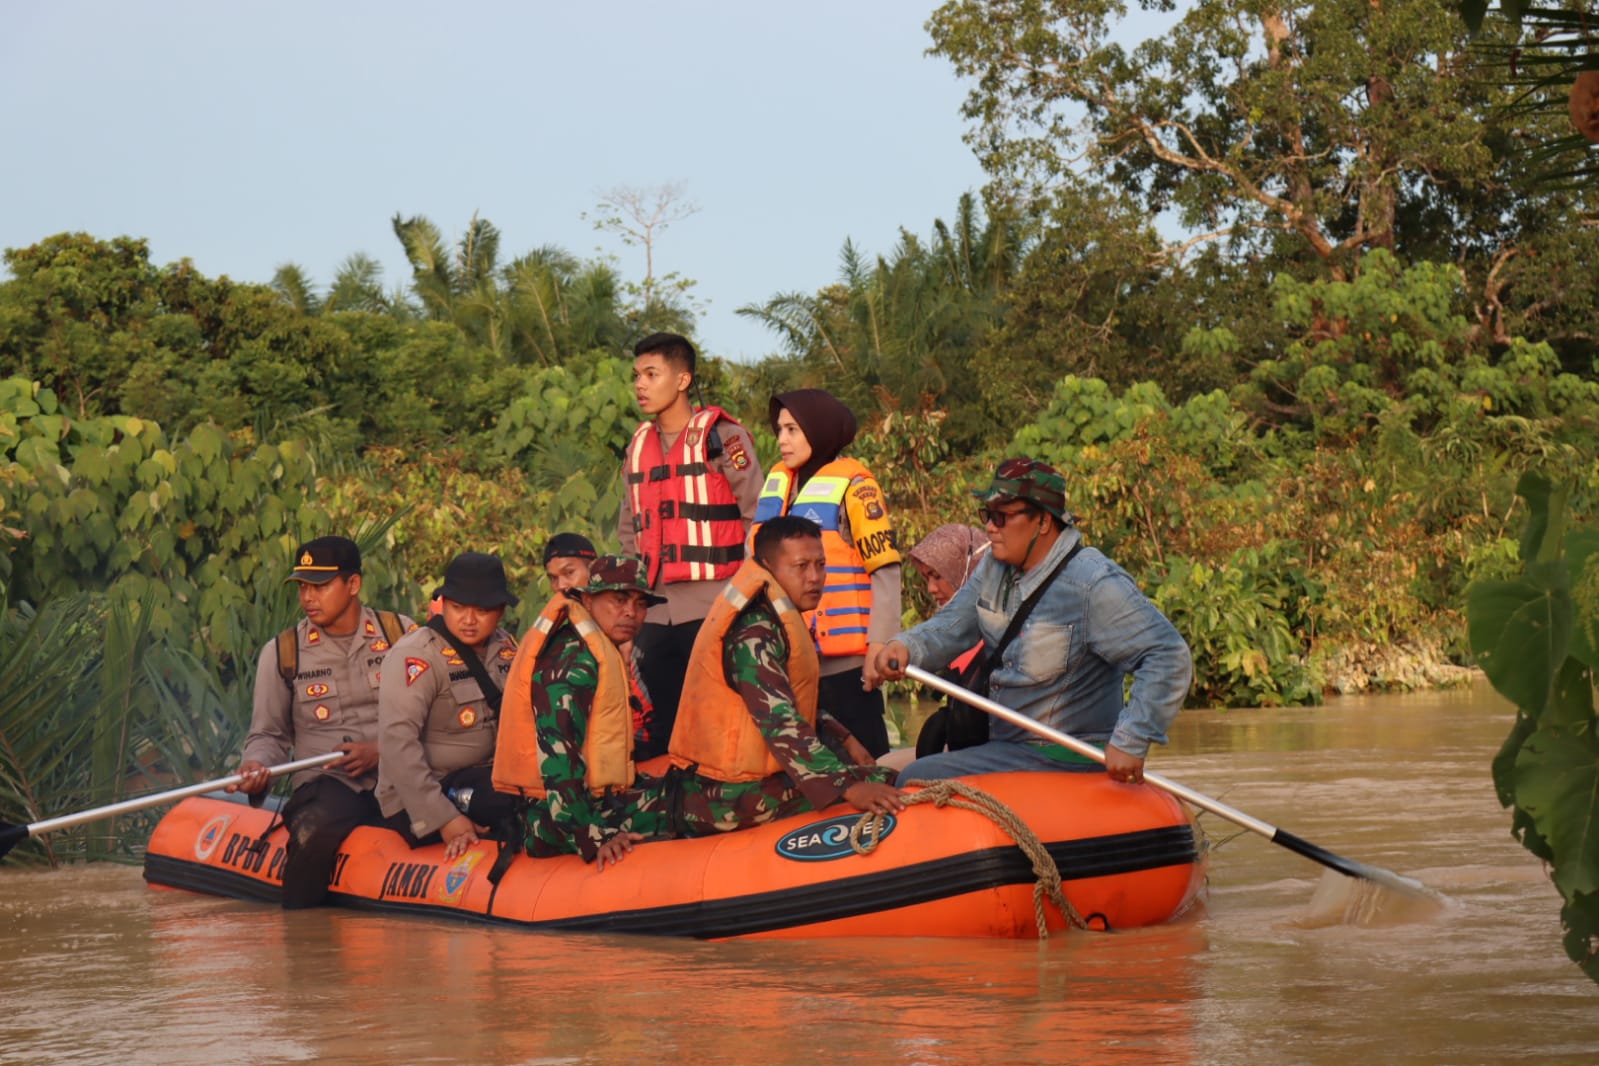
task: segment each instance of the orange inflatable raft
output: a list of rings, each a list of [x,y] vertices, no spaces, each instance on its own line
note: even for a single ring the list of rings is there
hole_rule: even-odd
[[[603,873],[575,856],[547,859],[516,856],[497,885],[489,882],[499,845],[484,841],[453,862],[445,862],[442,844],[413,850],[392,830],[364,827],[353,832],[336,858],[330,901],[338,905],[561,931],[592,931],[710,938],[876,936],[1036,937],[1033,866],[995,819],[973,811],[922,802],[887,820],[875,849],[862,855],[849,844],[850,829],[861,817],[846,805],[716,837],[644,843]],[[1186,807],[1156,788],[1119,785],[1096,773],[1013,773],[965,779],[1008,806],[1038,836],[1060,871],[1066,898],[1094,929],[1128,928],[1165,922],[1191,906],[1204,883],[1204,840]],[[186,799],[160,820],[148,846],[144,877],[155,885],[265,902],[277,901],[286,832],[278,825],[260,842],[274,815],[233,799],[205,797]],[[1050,905],[1046,921],[1051,929],[1064,927],[1067,919]]]

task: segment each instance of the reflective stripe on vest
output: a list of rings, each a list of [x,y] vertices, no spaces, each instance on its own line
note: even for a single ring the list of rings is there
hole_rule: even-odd
[[[674,764],[680,767],[696,766],[698,773],[716,780],[732,782],[757,781],[784,769],[773,756],[741,697],[729,684],[724,671],[724,640],[739,615],[757,595],[768,597],[783,627],[788,653],[784,668],[793,691],[797,713],[814,728],[817,714],[818,661],[806,623],[773,576],[753,560],[748,560],[725,586],[703,623],[691,654],[669,750]]]
[[[854,459],[838,458],[819,468],[790,504],[787,500],[792,489],[792,473],[785,467],[776,468],[765,482],[757,504],[756,524],[785,513],[813,520],[821,529],[826,561],[826,584],[816,611],[806,613],[820,655],[834,657],[862,655],[866,652],[872,588],[861,554],[840,533],[840,517],[844,499],[854,479],[870,475],[866,468]]]
[[[677,438],[669,456],[663,454],[655,422],[641,423],[629,444],[624,470],[639,554],[644,558],[651,587],[682,581],[725,580],[735,572],[744,556],[745,529],[739,503],[724,475],[709,471],[707,450],[710,432],[719,419],[735,423],[722,409],[712,406],[696,411]]]
[[[543,799],[547,794],[541,771],[541,757],[532,702],[532,687],[540,653],[552,635],[563,623],[573,625],[598,665],[598,681],[581,750],[585,766],[585,783],[592,794],[600,795],[609,787],[624,788],[634,783],[635,769],[632,759],[633,724],[628,670],[620,652],[581,605],[557,592],[524,636],[505,683],[492,778],[495,790]]]

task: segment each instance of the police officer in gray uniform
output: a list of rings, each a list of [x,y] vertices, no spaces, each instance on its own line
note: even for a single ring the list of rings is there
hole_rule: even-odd
[[[466,551],[451,561],[435,598],[442,597],[442,612],[395,644],[382,672],[379,698],[380,780],[377,796],[385,819],[415,846],[445,841],[447,858],[454,858],[479,839],[478,828],[508,825],[516,815],[519,799],[492,788],[492,764],[496,743],[499,698],[516,652],[515,638],[499,625],[506,608],[520,602],[508,589],[504,568],[497,556]]]
[[[362,562],[358,546],[344,537],[326,536],[301,544],[294,554],[296,565],[286,581],[297,582],[304,617],[296,626],[265,645],[258,658],[251,726],[241,755],[239,790],[261,803],[270,784],[267,766],[341,750],[346,756],[321,768],[298,772],[282,816],[289,833],[283,877],[282,904],[287,910],[315,906],[324,902],[337,850],[353,827],[382,821],[374,793],[379,755],[377,739],[379,668],[392,642],[416,624],[407,617],[364,607],[360,600]]]

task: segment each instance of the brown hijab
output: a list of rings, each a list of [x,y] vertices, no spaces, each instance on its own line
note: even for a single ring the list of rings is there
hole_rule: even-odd
[[[812,448],[810,459],[795,472],[795,491],[802,487],[822,466],[838,457],[856,436],[858,425],[854,412],[824,389],[796,390],[775,395],[769,401],[769,422],[775,434],[779,412],[788,409]]]

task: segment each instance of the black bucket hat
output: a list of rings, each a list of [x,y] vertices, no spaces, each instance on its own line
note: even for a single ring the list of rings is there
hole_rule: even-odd
[[[509,589],[503,564],[496,555],[478,552],[464,552],[452,559],[445,570],[444,583],[435,594],[460,604],[488,609],[516,606],[520,601]]]

